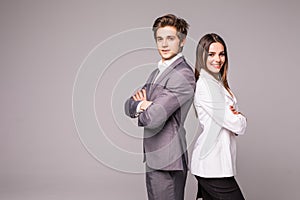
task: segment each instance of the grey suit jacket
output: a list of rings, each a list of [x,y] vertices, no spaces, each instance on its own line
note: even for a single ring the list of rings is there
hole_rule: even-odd
[[[185,134],[184,122],[193,100],[195,85],[195,80],[193,70],[187,63],[183,57],[181,57],[174,61],[158,78],[154,85],[152,82],[154,78],[155,70],[151,73],[146,83],[143,87],[147,93],[147,100],[154,102],[142,113],[137,113],[136,110],[139,101],[134,101],[132,97],[127,100],[125,104],[125,113],[132,118],[138,117],[138,125],[144,127],[144,156],[147,166],[153,169],[168,170],[182,170],[186,166],[188,161],[187,154],[187,148]]]

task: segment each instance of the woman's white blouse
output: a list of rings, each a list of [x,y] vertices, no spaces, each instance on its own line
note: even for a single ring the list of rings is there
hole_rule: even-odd
[[[222,84],[206,71],[202,69],[200,73],[200,76],[197,82],[194,100],[194,105],[196,109],[202,132],[197,140],[192,154],[191,165],[191,173],[198,176],[210,178],[215,177],[228,177],[236,175],[236,135],[241,135],[245,133],[246,127],[246,118],[240,114],[235,114],[230,110],[230,106],[234,106],[237,110],[237,102],[234,96],[232,97]]]

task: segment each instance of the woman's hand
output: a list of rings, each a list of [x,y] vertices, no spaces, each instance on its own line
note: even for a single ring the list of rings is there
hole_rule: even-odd
[[[231,104],[230,109],[233,113],[234,114],[241,114],[241,113],[237,111],[234,107],[234,105],[233,107]]]
[[[233,107],[235,106],[230,106],[230,109],[233,113],[234,114],[238,115],[239,114],[245,117],[247,121],[247,118],[245,116],[245,114],[244,116],[241,112],[235,111],[237,110]]]

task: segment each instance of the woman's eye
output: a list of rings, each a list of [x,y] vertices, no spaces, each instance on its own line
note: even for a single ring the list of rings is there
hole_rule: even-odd
[[[225,56],[225,52],[220,52],[220,56]]]

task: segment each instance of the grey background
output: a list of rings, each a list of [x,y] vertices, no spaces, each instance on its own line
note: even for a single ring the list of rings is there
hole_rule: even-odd
[[[72,92],[77,73],[83,61],[94,47],[113,35],[129,29],[151,26],[154,19],[166,13],[173,13],[186,19],[191,25],[189,36],[198,41],[203,34],[210,32],[220,33],[228,44],[230,68],[229,82],[239,101],[239,106],[248,119],[247,134],[238,138],[238,180],[247,199],[297,199],[300,194],[298,185],[300,164],[299,157],[299,131],[298,112],[300,111],[298,82],[299,66],[299,33],[300,3],[296,1],[152,1],[76,1],[0,0],[0,74],[1,110],[0,129],[0,199],[90,199],[146,199],[144,175],[120,172],[99,162],[84,146],[75,127],[72,109]],[[109,70],[105,77],[99,81],[95,96],[95,110],[101,124],[114,124],[104,132],[111,135],[112,142],[116,145],[134,152],[142,151],[140,140],[125,136],[122,125],[118,125],[111,115],[112,107],[123,104],[122,98],[113,102],[111,108],[101,101],[111,101],[111,88],[102,87],[111,83]],[[131,54],[114,63],[114,67],[120,67],[128,61],[135,59],[137,63],[156,62],[159,58],[154,50],[144,50],[141,54]],[[189,175],[186,190],[186,199],[193,199],[196,192],[196,183],[193,177]],[[139,71],[134,82],[141,83],[145,80],[152,68]],[[195,124],[194,114],[191,110],[187,127],[190,133],[194,134]],[[138,85],[127,83],[125,94],[129,95]],[[120,113],[119,119],[131,121]],[[120,168],[126,164],[123,157]],[[143,133],[137,127],[135,133]],[[191,62],[194,56],[189,54]],[[142,165],[138,159],[136,165]]]

